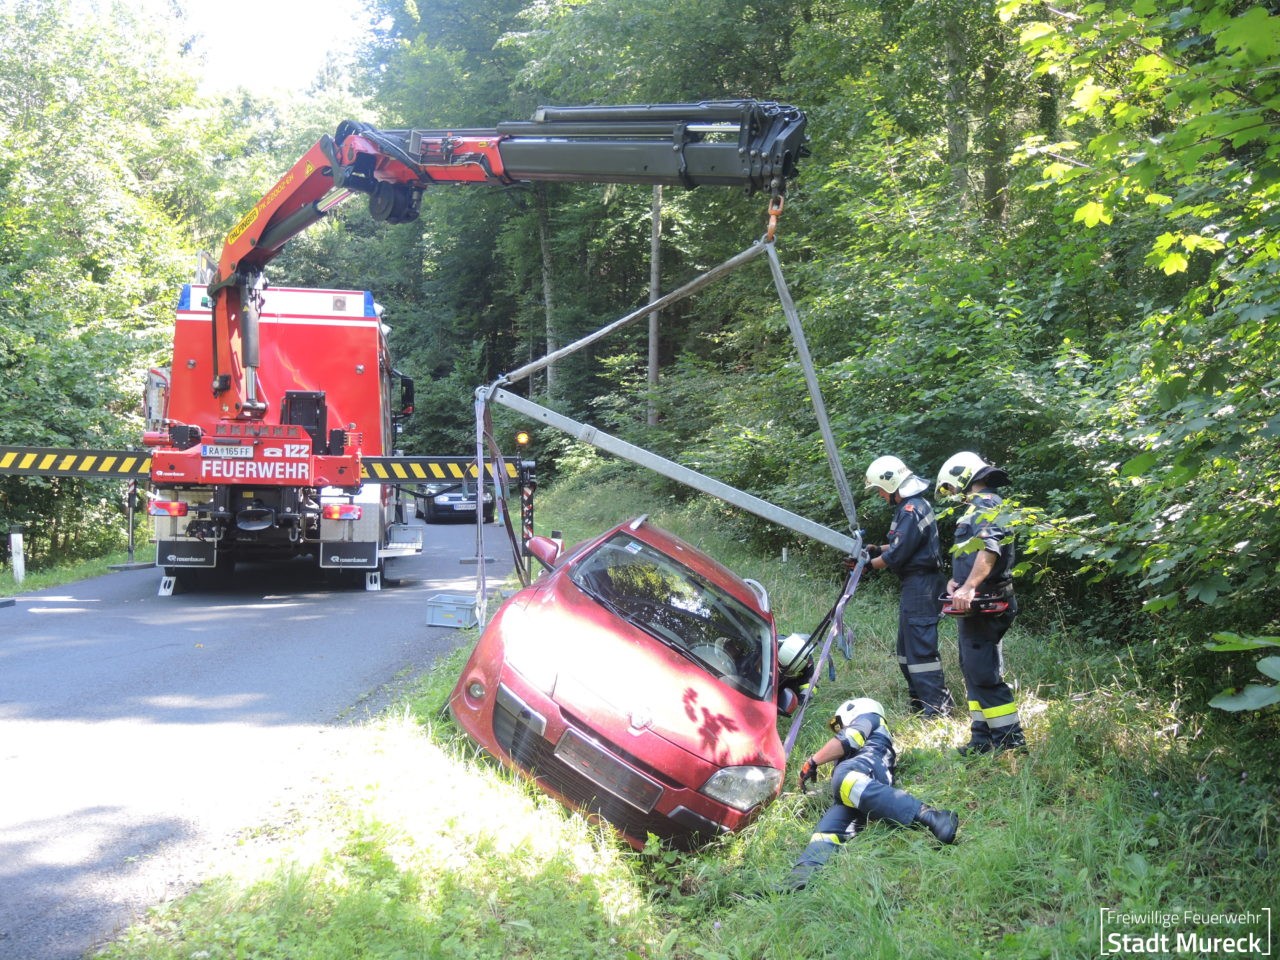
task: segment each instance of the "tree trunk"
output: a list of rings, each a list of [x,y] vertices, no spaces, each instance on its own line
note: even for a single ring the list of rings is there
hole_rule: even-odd
[[[553,298],[552,257],[550,241],[548,202],[546,192],[546,185],[539,183],[534,186],[538,238],[541,257],[545,326],[546,356],[554,353],[559,347],[554,318]],[[555,379],[555,364],[551,363],[546,367],[545,394],[548,399],[555,399],[556,388]]]
[[[967,206],[968,180],[969,119],[967,105],[966,45],[963,26],[959,20],[949,16],[943,24],[943,42],[947,76],[944,93],[946,106],[947,160],[951,173],[952,192],[960,210]]]
[[[984,119],[981,130],[983,173],[983,218],[992,223],[1003,223],[1006,219],[1008,200],[1008,136],[1001,99],[1002,65],[989,60],[983,65],[982,83],[983,87]]]
[[[660,255],[662,192],[661,184],[653,187],[651,241],[650,302],[654,302],[661,296],[660,277],[661,260]],[[650,391],[647,414],[647,424],[654,427],[657,423],[657,411],[653,396],[657,388],[659,368],[659,310],[649,314],[648,331],[648,383]]]

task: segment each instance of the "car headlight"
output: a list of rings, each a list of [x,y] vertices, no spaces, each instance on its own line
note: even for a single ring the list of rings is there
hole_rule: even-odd
[[[503,609],[502,620],[503,634],[505,641],[505,664],[518,672],[538,690],[547,696],[553,695],[558,675],[558,662],[548,654],[545,643],[540,642],[538,633],[528,621],[527,614],[523,608],[515,604],[509,604]]]
[[[772,797],[781,785],[782,771],[771,767],[751,766],[736,766],[719,769],[700,790],[701,793],[745,813]]]
[[[447,505],[450,501],[450,497],[446,494],[442,494],[433,498],[435,503],[439,505]]]

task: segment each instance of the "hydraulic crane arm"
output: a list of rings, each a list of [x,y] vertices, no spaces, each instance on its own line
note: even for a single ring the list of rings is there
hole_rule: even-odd
[[[293,238],[355,192],[367,194],[373,218],[395,224],[417,219],[423,191],[442,183],[510,184],[533,181],[729,186],[781,196],[805,154],[805,114],[794,107],[768,102],[745,100],[661,105],[540,107],[531,121],[507,122],[486,130],[381,130],[349,121],[340,124],[333,137],[323,136],[228,234],[209,293],[213,300],[214,394],[220,397],[224,416],[254,420],[262,418],[268,406],[257,394],[258,326],[263,268]]]

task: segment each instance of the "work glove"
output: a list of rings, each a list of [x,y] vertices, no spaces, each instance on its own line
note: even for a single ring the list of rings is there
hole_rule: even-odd
[[[800,792],[803,792],[808,782],[816,782],[818,774],[818,764],[812,756],[804,761],[800,767],[798,779]]]
[[[873,559],[880,556],[882,552],[882,549],[880,545],[872,543],[873,544],[867,544],[865,548],[869,559]]]

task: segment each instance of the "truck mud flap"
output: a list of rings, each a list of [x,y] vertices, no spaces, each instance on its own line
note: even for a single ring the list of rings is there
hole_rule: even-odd
[[[325,569],[377,569],[379,560],[377,542],[351,542],[329,541],[321,543],[321,548],[319,566]]]
[[[180,568],[213,568],[216,564],[216,545],[213,541],[173,540],[160,540],[157,544],[157,566]]]

